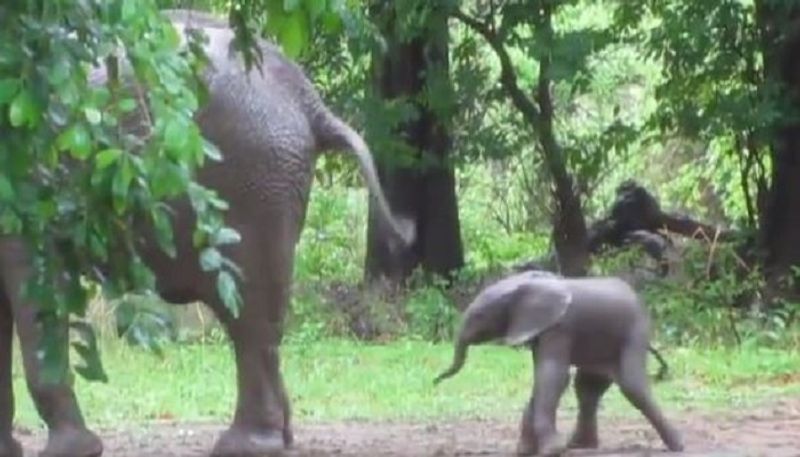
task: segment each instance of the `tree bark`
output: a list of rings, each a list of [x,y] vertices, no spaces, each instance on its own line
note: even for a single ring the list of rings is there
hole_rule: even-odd
[[[792,269],[800,266],[800,118],[800,62],[797,57],[800,52],[800,7],[794,6],[787,11],[785,6],[767,6],[767,2],[757,2],[759,25],[764,39],[762,43],[765,60],[766,81],[781,85],[790,112],[785,115],[781,124],[776,127],[771,149],[772,167],[771,184],[767,197],[760,239],[764,255],[764,266],[770,291],[774,294],[784,295],[787,291],[784,281],[792,275]],[[795,284],[794,293],[799,288]]]
[[[580,197],[576,191],[573,178],[568,170],[564,154],[555,136],[553,128],[554,111],[550,92],[551,82],[548,75],[551,62],[551,56],[545,53],[540,59],[540,72],[534,100],[523,91],[519,84],[517,75],[507,50],[500,37],[487,24],[467,15],[460,11],[455,11],[453,16],[483,37],[493,50],[499,59],[501,68],[500,83],[511,101],[538,135],[540,148],[548,171],[553,182],[553,196],[555,203],[552,235],[556,251],[559,270],[563,276],[582,276],[587,273],[590,258],[588,248],[588,233]],[[537,11],[536,26],[542,32],[542,36],[553,37],[551,4],[543,4],[541,11]]]
[[[464,264],[454,171],[448,160],[451,148],[451,140],[446,122],[420,101],[414,101],[417,117],[399,127],[397,133],[414,152],[417,164],[409,166],[393,164],[381,157],[377,159],[378,171],[389,202],[396,211],[415,220],[418,236],[411,246],[404,248],[390,246],[388,235],[378,222],[377,216],[370,203],[365,270],[365,278],[369,283],[382,278],[395,283],[403,281],[419,266],[423,271],[448,278]],[[418,99],[428,83],[426,76],[433,70],[448,72],[448,46],[447,15],[433,14],[426,33],[409,39],[401,39],[393,2],[381,2],[382,9],[378,21],[389,46],[385,54],[374,57],[375,90],[386,101],[402,97]]]

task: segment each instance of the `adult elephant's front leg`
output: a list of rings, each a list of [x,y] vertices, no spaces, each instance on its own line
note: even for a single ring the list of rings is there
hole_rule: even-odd
[[[235,351],[237,378],[237,403],[232,425],[218,440],[212,453],[215,457],[279,455],[292,443],[289,403],[281,373],[279,348],[281,341],[284,316],[289,301],[291,260],[285,259],[279,262],[275,259],[261,259],[246,261],[245,273],[246,279],[242,287],[244,306],[238,319],[223,317]],[[253,251],[263,255],[264,251],[250,247]]]
[[[44,457],[93,457],[101,455],[103,451],[102,443],[97,436],[87,429],[74,392],[68,383],[45,383],[40,376],[40,369],[37,354],[41,334],[35,318],[36,309],[33,304],[25,302],[22,298],[22,286],[29,274],[27,255],[21,242],[6,239],[0,242],[0,248],[2,252],[0,269],[3,273],[3,285],[10,302],[20,341],[27,386],[39,414],[48,427],[48,440],[45,448],[40,455]],[[60,337],[64,345],[68,345],[68,329],[65,320],[59,327]]]

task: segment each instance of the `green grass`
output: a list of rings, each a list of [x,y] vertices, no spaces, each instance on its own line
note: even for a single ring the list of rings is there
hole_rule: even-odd
[[[348,419],[394,420],[421,420],[436,418],[516,417],[530,392],[532,371],[529,353],[501,347],[475,347],[465,367],[459,375],[434,388],[430,380],[450,363],[451,345],[416,342],[397,342],[385,345],[367,345],[338,339],[304,344],[290,343],[284,346],[284,367],[297,418],[304,421],[326,421]],[[231,350],[224,344],[172,345],[166,348],[166,358],[160,359],[148,353],[114,342],[104,344],[104,359],[111,383],[90,385],[81,380],[77,380],[77,391],[87,418],[93,426],[110,426],[143,422],[157,418],[187,421],[228,419],[235,400],[234,365]],[[663,351],[672,366],[672,378],[655,386],[657,397],[667,410],[737,408],[788,393],[800,392],[796,374],[800,371],[800,352],[747,347],[742,349],[711,349],[683,348]],[[40,424],[29,398],[17,363],[15,367],[18,411],[17,420],[19,425],[35,426]],[[625,415],[636,413],[613,388],[604,405],[606,414]],[[561,407],[574,408],[573,395],[566,395]],[[654,361],[649,370],[655,371]]]

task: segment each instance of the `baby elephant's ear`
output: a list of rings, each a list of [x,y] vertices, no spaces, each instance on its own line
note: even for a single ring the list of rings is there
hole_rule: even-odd
[[[505,339],[506,344],[514,346],[526,343],[541,333],[559,322],[568,309],[572,301],[572,295],[568,288],[559,280],[548,279],[531,280],[528,284],[521,286],[516,295],[517,300],[510,305],[509,322]]]

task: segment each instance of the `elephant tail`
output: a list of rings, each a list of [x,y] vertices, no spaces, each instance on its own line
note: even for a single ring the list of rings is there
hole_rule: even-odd
[[[657,382],[664,381],[667,377],[669,370],[668,365],[665,360],[659,352],[650,344],[648,347],[649,352],[653,354],[659,363],[659,368],[654,378]]]
[[[392,232],[406,246],[410,245],[416,237],[416,230],[415,223],[411,219],[397,216],[393,214],[381,186],[372,154],[363,138],[351,127],[324,107],[316,123],[315,133],[320,141],[320,146],[324,149],[344,150],[354,154],[359,163],[360,172],[365,180],[370,194],[374,197],[377,204],[379,213],[388,224]]]

